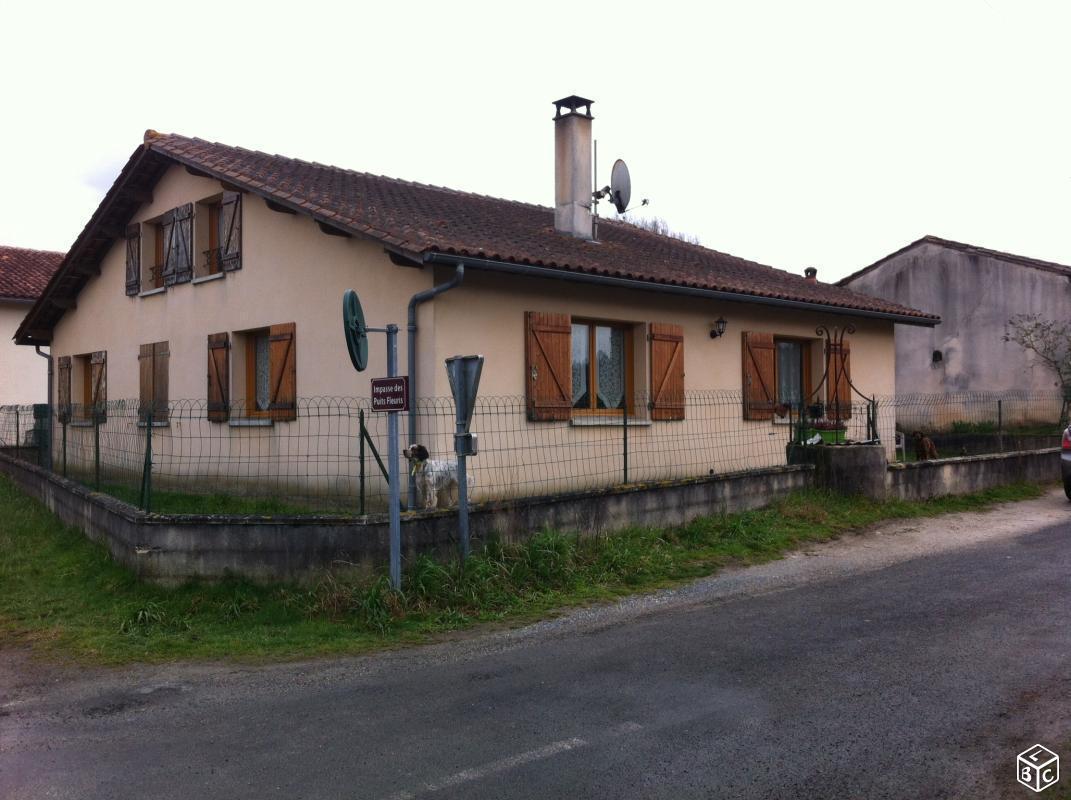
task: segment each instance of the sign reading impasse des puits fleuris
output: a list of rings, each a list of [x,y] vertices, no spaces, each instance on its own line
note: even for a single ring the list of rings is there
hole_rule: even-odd
[[[399,376],[390,378],[379,378],[371,380],[371,389],[372,411],[387,412],[391,411],[402,412],[409,410],[409,387],[408,376]]]

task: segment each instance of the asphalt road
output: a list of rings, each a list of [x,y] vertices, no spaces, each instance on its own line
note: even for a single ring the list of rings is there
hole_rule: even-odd
[[[369,798],[850,798],[1033,797],[1013,780],[1014,755],[1038,741],[1061,753],[1071,772],[1071,507],[1056,494],[993,512],[893,524],[768,565],[733,571],[676,591],[574,614],[557,621],[360,659],[255,668],[184,666],[76,674],[39,668],[18,654],[9,654],[0,671],[0,798]]]

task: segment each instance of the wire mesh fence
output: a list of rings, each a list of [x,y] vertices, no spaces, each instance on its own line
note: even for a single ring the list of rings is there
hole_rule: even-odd
[[[532,421],[524,397],[485,397],[478,399],[470,428],[478,437],[478,455],[467,459],[471,501],[475,502],[551,495],[634,483],[704,477],[786,464],[786,447],[791,441],[882,442],[888,458],[913,458],[912,433],[918,429],[933,439],[941,456],[1033,448],[1057,443],[1067,410],[1061,394],[1001,393],[879,397],[827,418],[820,407],[801,413],[779,408],[762,420],[745,419],[739,391],[688,392],[673,419],[651,419],[646,396],[635,396],[627,409],[612,409],[550,421]],[[369,513],[385,511],[388,502],[386,414],[376,413],[364,398],[313,398],[299,400],[294,420],[282,420],[233,403],[224,419],[204,401],[172,401],[166,409],[150,409],[135,401],[112,401],[102,407],[9,406],[0,408],[0,448],[150,510],[201,513]],[[415,400],[416,431],[409,432],[407,415],[400,414],[401,444],[422,443],[444,479],[433,485],[419,471],[401,482],[403,503],[411,508],[447,507],[457,502],[450,488],[456,411],[450,397]]]

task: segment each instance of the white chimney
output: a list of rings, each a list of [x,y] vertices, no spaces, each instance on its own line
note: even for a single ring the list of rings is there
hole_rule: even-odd
[[[560,232],[584,239],[592,240],[592,129],[591,100],[573,95],[556,101],[555,130],[555,228]]]

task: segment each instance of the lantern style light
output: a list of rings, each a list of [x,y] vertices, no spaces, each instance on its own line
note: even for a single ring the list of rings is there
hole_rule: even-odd
[[[721,337],[725,332],[727,325],[727,321],[722,317],[718,317],[720,318],[713,323],[713,326],[710,332],[710,338],[715,339]]]

